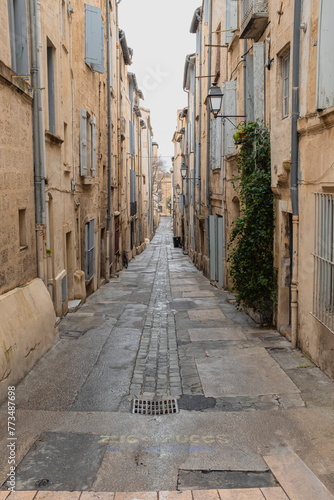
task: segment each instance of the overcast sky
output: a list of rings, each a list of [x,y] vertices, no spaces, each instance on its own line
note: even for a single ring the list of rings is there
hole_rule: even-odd
[[[152,124],[154,135],[154,141],[159,144],[159,153],[167,163],[168,171],[171,166],[171,161],[169,157],[173,156],[173,145],[171,140],[176,127],[176,110],[187,106],[187,95],[183,90],[183,74],[186,55],[195,52],[196,46],[196,35],[189,32],[191,22],[195,9],[201,5],[201,0],[122,0],[119,6],[119,26],[125,31],[128,45],[134,50],[133,63],[127,70],[136,74],[138,85],[143,91],[145,99],[141,104],[151,110]]]

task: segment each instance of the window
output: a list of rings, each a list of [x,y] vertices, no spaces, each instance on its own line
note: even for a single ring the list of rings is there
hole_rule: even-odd
[[[18,74],[28,76],[29,74],[28,51],[27,26],[27,11],[26,0],[8,0],[8,9],[9,31],[11,54],[11,59],[12,69]]]
[[[334,194],[329,194],[315,193],[315,203],[316,207],[315,214],[315,230],[314,267],[313,314],[317,319],[334,333]]]
[[[85,224],[85,276],[86,280],[90,280],[93,277],[94,273],[95,247],[94,240],[95,233],[94,228],[94,219]]]
[[[113,49],[112,40],[112,36],[110,33],[109,40],[109,44],[110,62],[110,86],[113,87]]]
[[[90,66],[92,70],[100,73],[104,73],[104,25],[102,18],[101,9],[96,7],[85,4],[85,62]]]
[[[162,212],[162,206],[159,205],[158,208],[158,210],[161,214]]]
[[[81,108],[80,113],[80,175],[85,176],[89,175],[95,178],[96,168],[96,117],[89,114],[86,110]]]
[[[19,243],[20,249],[23,249],[27,247],[27,228],[26,213],[26,209],[22,209],[20,210],[19,211]]]
[[[70,147],[69,134],[68,127],[67,123],[64,122],[64,141],[63,146],[64,156],[64,160],[63,162],[64,166],[68,166],[70,163]]]
[[[209,19],[209,2],[208,0],[204,0],[204,23],[208,23]]]
[[[49,132],[53,134],[57,133],[56,132],[55,119],[55,85],[54,76],[55,72],[54,71],[54,56],[55,50],[50,41],[48,39],[47,44],[47,70],[48,92],[48,101],[49,123]]]
[[[162,200],[162,194],[158,194],[158,201],[161,202]]]
[[[289,113],[289,100],[290,78],[290,53],[288,53],[282,57],[282,81],[283,89],[282,98],[283,110],[282,114],[283,118],[288,117]]]

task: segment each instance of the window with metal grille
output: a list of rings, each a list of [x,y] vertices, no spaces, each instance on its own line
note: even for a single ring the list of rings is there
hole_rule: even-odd
[[[282,93],[283,99],[282,103],[283,105],[282,114],[283,118],[288,117],[289,113],[289,97],[290,77],[290,52],[288,53],[282,57],[282,75],[283,95]]]
[[[85,224],[85,258],[86,256],[85,263],[85,276],[86,280],[90,280],[94,274],[94,260],[95,254],[94,235],[95,231],[94,230],[94,219]]]
[[[334,194],[315,193],[315,225],[314,248],[314,269],[313,314],[319,321],[334,333]]]

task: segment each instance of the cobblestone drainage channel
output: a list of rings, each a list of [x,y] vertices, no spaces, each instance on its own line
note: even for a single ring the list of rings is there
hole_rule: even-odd
[[[170,398],[172,399],[154,400],[138,399],[134,399],[132,403],[132,408],[131,412],[134,414],[149,415],[157,415],[174,414],[179,412],[178,403],[176,398]]]
[[[253,488],[276,487],[279,485],[274,476],[270,470],[264,471],[242,471],[220,470],[186,470],[180,469],[178,472],[178,484],[177,489],[182,490],[195,489],[199,490],[214,489],[238,489]]]

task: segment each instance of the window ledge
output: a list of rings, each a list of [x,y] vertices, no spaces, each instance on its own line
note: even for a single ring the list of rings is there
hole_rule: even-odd
[[[60,138],[60,137],[53,134],[47,130],[45,132],[45,136],[47,140],[51,143],[59,145],[63,144],[64,140]]]
[[[24,250],[28,249],[28,245],[22,245],[24,246],[20,246],[20,252],[24,251]]]
[[[95,178],[94,177],[87,175],[89,176],[86,176],[82,177],[82,184],[85,185],[90,185],[94,184],[95,180]]]

